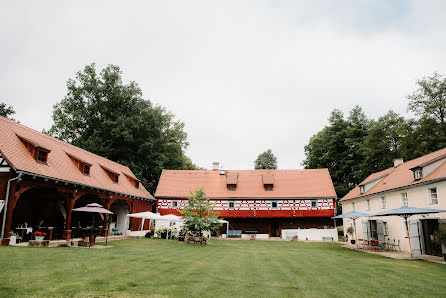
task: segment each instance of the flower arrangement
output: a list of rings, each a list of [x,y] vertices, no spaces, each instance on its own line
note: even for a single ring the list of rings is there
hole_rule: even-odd
[[[251,235],[250,238],[250,240],[255,240],[255,235]]]
[[[35,232],[34,233],[35,239],[38,241],[43,241],[45,236],[47,235],[46,233],[37,231]]]
[[[294,241],[298,241],[298,235],[294,235],[294,237],[293,235],[291,240]]]

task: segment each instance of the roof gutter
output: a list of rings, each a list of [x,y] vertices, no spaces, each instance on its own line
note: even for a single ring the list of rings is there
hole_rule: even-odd
[[[21,180],[22,175],[23,177],[23,172],[18,172],[18,176],[9,180],[7,184],[6,196],[5,200],[5,204],[3,217],[2,226],[1,236],[1,240],[3,240],[5,232],[5,225],[7,213],[8,201],[9,203],[10,186],[11,182],[16,181],[16,179],[19,183]]]
[[[439,178],[432,180],[430,180],[422,182],[416,183],[417,184],[408,185],[387,190],[386,190],[379,192],[368,194],[363,196],[355,197],[346,200],[342,200],[342,199],[339,201],[342,206],[343,201],[344,202],[351,201],[356,199],[360,199],[385,193],[391,192],[394,191],[407,189],[419,186],[421,186],[438,182],[446,181],[446,177],[441,177],[443,178]]]

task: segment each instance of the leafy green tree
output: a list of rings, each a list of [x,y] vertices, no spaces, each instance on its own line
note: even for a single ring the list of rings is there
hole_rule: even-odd
[[[402,139],[407,135],[406,124],[406,120],[395,112],[389,111],[387,114],[381,117],[376,121],[372,121],[367,135],[360,146],[362,151],[363,158],[360,163],[364,178],[372,173],[386,169],[393,166],[394,159],[403,157],[400,146]]]
[[[122,72],[118,66],[110,65],[105,68],[98,74],[94,63],[86,66],[83,71],[77,72],[76,77],[67,81],[67,94],[63,100],[54,106],[53,115],[54,124],[47,133],[87,150],[128,166],[141,179],[143,184],[150,192],[154,193],[162,169],[182,169],[185,163],[184,150],[188,145],[183,123],[175,120],[174,115],[168,112],[161,106],[153,105],[150,101],[143,98],[141,88],[134,82],[125,85],[122,81]]]
[[[346,141],[348,137],[347,129],[349,125],[341,111],[334,109],[329,118],[329,125],[325,127],[317,134],[310,138],[309,144],[305,145],[305,151],[306,159],[302,162],[306,169],[324,168],[328,168],[330,172],[337,195],[340,197],[344,196],[348,191],[351,186],[348,180],[350,174],[348,161],[350,157],[350,152],[349,147],[352,147]]]
[[[206,195],[202,187],[191,193],[191,195],[188,199],[188,204],[183,208],[185,209],[178,211],[183,215],[184,225],[189,231],[194,231],[200,233],[203,231],[214,231],[220,227],[221,227],[221,223],[220,223],[216,212],[213,211],[213,204],[204,196]]]
[[[434,119],[443,125],[446,123],[446,77],[443,76],[436,72],[432,76],[423,78],[417,81],[418,89],[412,94],[408,96],[409,102],[409,109],[421,117]]]
[[[15,110],[11,106],[7,106],[5,103],[1,102],[0,103],[0,116],[8,118],[12,120],[16,120],[10,117],[10,116],[15,114]]]
[[[275,155],[273,154],[271,149],[268,149],[268,150],[260,154],[255,161],[255,169],[277,169],[277,159]]]

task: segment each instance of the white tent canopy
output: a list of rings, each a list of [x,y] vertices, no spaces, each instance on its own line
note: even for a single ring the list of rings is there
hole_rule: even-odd
[[[161,215],[157,214],[147,211],[148,212],[144,212],[129,214],[127,214],[127,217],[139,218],[146,219],[155,219],[153,220],[159,219],[163,219]]]
[[[165,215],[164,216],[154,213],[147,211],[148,212],[144,212],[129,214],[127,214],[127,218],[131,217],[134,218],[140,218],[142,219],[141,226],[140,230],[142,231],[144,226],[144,223],[145,219],[154,220],[165,220],[169,222],[169,227],[171,222],[183,222],[183,221],[182,217],[171,214]],[[219,222],[227,225],[227,231],[226,238],[228,237],[229,223],[228,221],[219,218]],[[167,240],[168,234],[168,233],[167,233],[166,238]]]

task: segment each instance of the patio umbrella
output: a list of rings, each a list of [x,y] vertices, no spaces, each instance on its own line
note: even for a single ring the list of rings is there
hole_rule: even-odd
[[[371,215],[369,214],[353,211],[347,213],[338,215],[332,218],[338,219],[349,218],[350,218],[353,220],[355,236],[355,239],[356,247],[358,247],[357,238],[356,228],[356,224],[355,220],[360,217],[367,217]]]
[[[379,212],[370,216],[376,217],[383,216],[399,216],[404,218],[405,220],[406,231],[407,233],[409,244],[411,255],[411,257],[413,257],[412,246],[409,232],[408,223],[408,218],[413,215],[426,214],[430,214],[437,213],[446,212],[446,210],[431,209],[425,208],[420,208],[403,206],[403,207],[398,208]]]
[[[94,203],[90,203],[92,204],[87,204],[86,206],[78,208],[73,209],[72,211],[83,212],[95,213],[104,214],[114,214],[114,213],[106,209],[102,206],[100,204]],[[108,232],[107,230],[106,237],[106,246],[107,244],[107,240]]]

